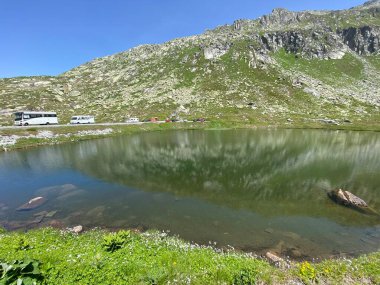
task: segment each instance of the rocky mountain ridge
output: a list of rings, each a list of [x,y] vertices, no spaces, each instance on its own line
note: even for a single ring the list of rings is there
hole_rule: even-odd
[[[142,45],[124,52],[94,60],[55,77],[31,77],[0,79],[0,124],[10,123],[12,112],[22,109],[32,109],[57,110],[63,119],[78,113],[89,113],[97,116],[98,121],[117,121],[129,116],[147,117],[152,116],[175,116],[188,117],[205,116],[215,119],[254,121],[276,121],[288,118],[301,118],[310,120],[324,118],[360,118],[377,114],[380,106],[380,1],[376,0],[348,10],[334,11],[310,11],[294,12],[283,9],[274,9],[271,14],[263,16],[255,20],[237,20],[231,25],[221,26],[200,35],[176,39],[160,45]]]

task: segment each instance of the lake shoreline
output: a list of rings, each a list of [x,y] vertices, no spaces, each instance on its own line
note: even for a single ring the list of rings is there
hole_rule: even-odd
[[[270,125],[258,124],[248,124],[240,122],[229,122],[217,121],[209,122],[168,123],[158,124],[154,123],[139,125],[111,125],[103,126],[95,125],[67,126],[65,125],[53,127],[45,127],[41,128],[35,127],[25,127],[6,129],[0,129],[0,152],[5,151],[25,149],[38,146],[51,145],[74,142],[133,134],[138,133],[153,131],[186,130],[216,130],[239,129],[308,129],[338,131],[363,131],[380,132],[380,124],[346,124],[338,125],[323,123],[315,123],[301,124],[287,123]]]

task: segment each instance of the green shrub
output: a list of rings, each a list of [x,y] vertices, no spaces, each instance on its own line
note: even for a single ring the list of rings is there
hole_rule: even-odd
[[[24,260],[16,260],[10,263],[0,262],[0,285],[28,285],[41,284],[42,280],[43,280],[43,276],[40,270],[40,265],[41,265],[39,261],[30,259]]]
[[[299,273],[302,280],[306,282],[312,281],[316,279],[316,271],[315,269],[309,262],[305,261],[306,262],[302,262],[299,267]]]
[[[239,272],[240,273],[235,274],[233,281],[233,285],[251,285],[255,284],[255,274],[251,274],[253,273],[248,270],[244,269]]]
[[[23,237],[19,237],[17,240],[15,247],[15,250],[27,250],[31,247],[28,241]]]
[[[123,247],[123,245],[130,241],[131,235],[130,231],[127,231],[123,230],[116,233],[111,233],[104,236],[102,246],[107,250],[105,251],[113,252]]]

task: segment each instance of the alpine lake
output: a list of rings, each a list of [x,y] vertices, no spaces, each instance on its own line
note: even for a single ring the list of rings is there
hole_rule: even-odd
[[[82,225],[85,230],[98,227],[114,230],[131,228],[142,230],[157,229],[198,244],[234,249],[261,254],[269,251],[298,260],[354,256],[380,250],[380,244],[380,207],[380,133],[343,131],[252,129],[248,130],[200,130],[153,132],[67,144],[0,153],[0,225],[9,230],[25,230],[37,227],[53,226],[62,228]],[[334,203],[327,195],[327,191],[340,188],[349,191],[367,202],[375,214],[366,214]],[[27,211],[16,211],[18,207],[36,197],[44,197],[47,201],[37,208]]]

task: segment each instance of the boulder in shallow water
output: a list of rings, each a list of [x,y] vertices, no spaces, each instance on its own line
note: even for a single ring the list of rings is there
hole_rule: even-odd
[[[35,209],[39,207],[45,203],[48,200],[43,197],[38,197],[31,199],[31,200],[17,208],[16,210],[19,211],[26,211]]]
[[[284,268],[287,267],[288,263],[282,258],[273,253],[268,251],[265,255],[267,259],[269,262],[270,263],[276,267],[280,268]]]
[[[79,225],[77,226],[76,226],[72,228],[70,228],[66,229],[70,232],[78,234],[79,233],[83,231],[83,226]]]
[[[379,216],[380,218],[380,214],[373,209],[369,207],[365,201],[358,197],[348,191],[345,191],[341,189],[336,189],[338,190],[333,190],[329,192],[328,191],[328,196],[335,202],[363,213],[365,214]]]
[[[333,190],[329,192],[328,191],[328,196],[334,201],[339,204],[341,204],[345,206],[357,208],[368,208],[368,206],[366,202],[348,191],[345,191],[341,189],[336,189],[338,190]]]

